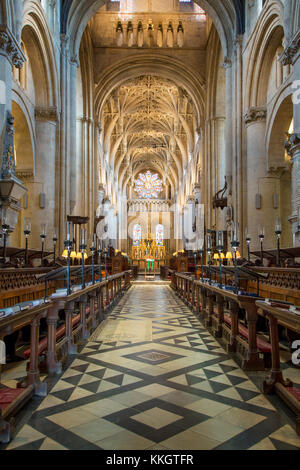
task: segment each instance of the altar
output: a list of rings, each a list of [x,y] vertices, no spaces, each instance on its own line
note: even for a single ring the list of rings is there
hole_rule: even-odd
[[[138,266],[139,271],[146,271],[148,264],[149,264],[147,260],[151,259],[152,263],[151,264],[155,273],[160,273],[160,267],[165,264],[166,256],[166,248],[163,239],[154,239],[152,235],[148,233],[148,237],[141,240],[137,240],[132,247],[131,256],[133,264],[134,265]]]

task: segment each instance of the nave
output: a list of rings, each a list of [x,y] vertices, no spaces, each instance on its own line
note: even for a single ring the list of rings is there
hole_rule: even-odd
[[[300,448],[300,438],[294,430],[292,415],[277,396],[266,397],[259,391],[263,373],[256,372],[247,375],[225,351],[184,303],[176,296],[168,285],[133,285],[92,336],[80,348],[80,353],[68,360],[61,376],[53,381],[48,395],[44,400],[35,396],[18,417],[16,438],[0,449],[29,450],[39,449],[46,450],[165,450],[207,450],[211,449],[296,450]]]

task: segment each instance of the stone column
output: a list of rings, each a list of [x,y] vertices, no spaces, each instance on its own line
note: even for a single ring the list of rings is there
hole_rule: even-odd
[[[17,39],[6,25],[0,25],[0,149],[2,149],[3,137],[3,131],[5,130],[7,111],[11,111],[12,65],[18,68],[22,68],[26,59],[21,47]]]
[[[226,149],[225,162],[226,160],[225,169],[225,175],[228,182],[229,194],[231,194],[232,188],[232,162],[233,148],[232,144],[233,130],[232,126],[233,120],[233,108],[232,104],[233,96],[233,79],[232,64],[231,60],[227,57],[225,57],[223,65],[226,71]]]
[[[298,228],[300,225],[300,220],[298,220],[298,212],[300,208],[300,94],[299,90],[300,78],[300,29],[288,44],[281,56],[280,60],[283,65],[292,65],[293,67],[294,82],[293,87],[294,88],[293,103],[294,134],[290,135],[286,143],[286,149],[291,158],[292,166],[292,213],[289,219],[292,225],[292,231],[294,235],[294,246],[299,246],[300,242],[300,232]]]
[[[266,109],[258,107],[257,108],[251,107],[245,115],[247,143],[247,160],[246,169],[247,175],[246,194],[244,191],[244,196],[247,203],[247,214],[245,218],[245,223],[251,236],[251,251],[259,249],[258,230],[259,226],[265,226],[265,240],[264,244],[265,248],[273,248],[274,242],[274,231],[270,226],[270,213],[273,190],[273,180],[267,177],[266,170],[265,140],[266,124]],[[256,209],[256,195],[260,194],[261,204],[261,209]]]
[[[12,80],[12,66],[18,68],[22,68],[23,64],[26,59],[19,43],[19,39],[14,36],[7,25],[0,25],[0,169],[0,181],[0,201],[2,206],[6,209],[7,223],[9,227],[8,233],[12,233],[17,223],[20,206],[19,202],[27,190],[16,177],[14,154],[14,133],[13,124],[14,120],[11,114]],[[17,16],[14,20],[18,23]],[[18,8],[21,5],[17,4]],[[9,243],[7,238],[7,244]]]
[[[242,112],[243,90],[243,71],[242,54],[243,36],[237,36],[234,42],[235,58],[234,57],[235,85],[235,97],[234,101],[235,105],[235,123],[233,133],[233,142],[234,144],[232,170],[233,203],[235,210],[235,220],[239,222],[242,229],[244,228],[243,194],[244,184],[244,170],[242,148],[242,129],[243,119]],[[243,243],[244,237],[244,231],[241,229],[240,238],[241,243]],[[230,193],[230,180],[229,182],[229,195]]]
[[[196,248],[196,234],[193,230],[194,219],[195,215],[195,196],[191,195],[187,197],[187,204],[184,213],[184,232],[185,248],[188,250],[195,250]]]
[[[65,224],[67,215],[71,215],[76,203],[76,165],[74,165],[74,157],[76,154],[76,98],[76,70],[79,65],[79,59],[76,57],[70,57],[69,42],[69,37],[61,34],[61,112],[60,133],[61,137],[60,144],[60,157],[58,173],[59,175],[57,187],[57,203],[60,209],[59,211],[60,231],[61,237],[64,237],[65,231]]]
[[[299,229],[300,223],[299,217],[300,205],[300,131],[299,133],[295,133],[290,136],[286,144],[287,151],[291,158],[292,166],[292,215],[288,218],[292,225],[292,230],[293,234],[295,234],[293,242],[294,246],[299,246],[300,242],[300,233]]]
[[[31,188],[37,198],[40,191],[46,194],[46,206],[44,210],[39,210],[37,214],[32,213],[31,219],[34,225],[32,227],[31,246],[40,247],[40,240],[39,236],[41,223],[46,223],[48,236],[46,240],[46,249],[53,249],[52,239],[54,231],[54,227],[58,227],[58,214],[56,204],[55,184],[56,178],[55,174],[57,150],[57,133],[58,113],[56,107],[43,107],[37,106],[35,109],[36,131],[36,179],[43,182],[43,186],[33,184]],[[32,202],[29,203],[32,207]],[[34,209],[34,206],[30,209]]]

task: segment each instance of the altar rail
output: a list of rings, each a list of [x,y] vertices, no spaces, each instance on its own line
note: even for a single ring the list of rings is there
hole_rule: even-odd
[[[102,281],[64,297],[50,298],[50,302],[30,308],[0,319],[0,340],[27,325],[31,327],[31,337],[27,375],[25,379],[19,383],[17,389],[12,389],[5,387],[0,387],[0,442],[6,443],[10,441],[14,427],[12,418],[24,403],[33,395],[46,396],[47,392],[47,385],[40,380],[40,369],[51,375],[61,373],[61,361],[64,357],[77,353],[76,342],[81,338],[87,338],[92,330],[96,328],[105,318],[110,309],[114,306],[130,286],[130,270],[122,273],[113,275]],[[47,339],[40,341],[40,323],[42,318],[46,318],[47,326]],[[58,316],[62,309],[65,313],[65,324],[57,328]],[[43,362],[40,357],[44,356]]]

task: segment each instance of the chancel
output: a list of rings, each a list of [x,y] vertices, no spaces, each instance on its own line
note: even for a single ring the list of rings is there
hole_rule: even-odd
[[[193,462],[193,450],[300,450],[300,0],[0,0],[0,450],[114,450],[107,464],[140,466],[141,456],[122,457],[117,451],[153,450],[153,465],[160,461],[159,451],[170,451],[167,463]]]

